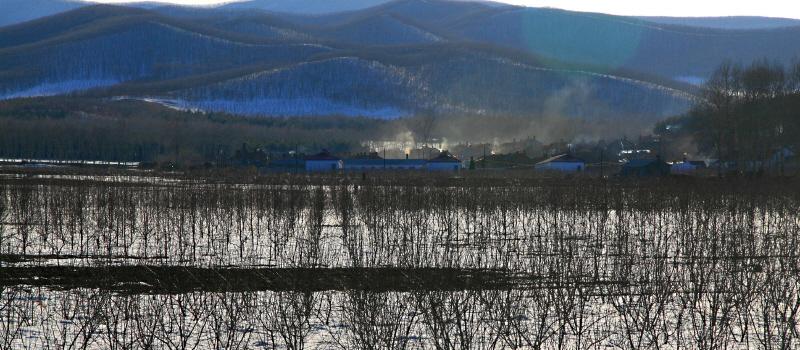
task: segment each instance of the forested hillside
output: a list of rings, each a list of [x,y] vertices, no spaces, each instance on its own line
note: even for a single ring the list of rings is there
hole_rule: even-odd
[[[382,134],[388,127],[381,120],[346,117],[304,118],[245,118],[223,114],[194,113],[174,110],[155,104],[132,100],[117,100],[82,98],[49,97],[0,101],[0,158],[125,161],[171,163],[201,165],[207,162],[223,165],[244,144],[254,147],[262,147],[276,153],[287,153],[298,149],[305,152],[315,152],[322,148],[338,151],[361,151],[360,143],[367,138]]]
[[[443,114],[497,112],[530,115],[555,114],[561,116],[603,118],[613,114],[654,120],[679,113],[688,107],[689,95],[681,91],[612,76],[531,66],[499,57],[462,52],[441,60],[433,57],[403,64],[352,57],[340,57],[255,73],[221,82],[174,92],[172,96],[188,107],[255,115],[262,114],[286,115],[355,114],[383,117],[397,117],[423,111],[431,111]]]

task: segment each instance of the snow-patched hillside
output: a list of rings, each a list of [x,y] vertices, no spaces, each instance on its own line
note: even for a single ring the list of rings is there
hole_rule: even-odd
[[[187,107],[254,115],[359,115],[379,117],[396,117],[405,115],[412,110],[406,108],[418,101],[417,90],[410,76],[402,70],[375,62],[349,57],[342,57],[316,62],[302,63],[289,67],[260,72],[206,86],[179,91],[175,96]]]
[[[684,111],[688,108],[691,97],[679,91],[632,79],[588,72],[555,69],[532,66],[494,57],[466,56],[416,65],[399,66],[352,57],[343,57],[299,64],[283,68],[260,72],[208,85],[175,92],[169,98],[179,100],[182,107],[254,115],[351,115],[381,117],[397,117],[423,111],[432,111],[440,113],[509,113],[548,114],[601,118],[614,114],[628,116],[634,115],[654,119]]]

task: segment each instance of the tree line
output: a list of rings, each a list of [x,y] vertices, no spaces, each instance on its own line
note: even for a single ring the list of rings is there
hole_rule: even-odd
[[[363,140],[380,133],[381,121],[362,118],[335,117],[319,118],[256,118],[238,117],[217,113],[196,113],[174,110],[158,105],[135,101],[115,101],[69,97],[42,98],[0,101],[0,158],[27,159],[84,160],[116,161],[177,164],[184,166],[225,163],[245,144],[277,153],[288,152],[299,149],[316,152],[323,147],[335,152],[359,151]]]
[[[691,111],[687,115],[660,123],[658,132],[669,134],[684,133],[692,136],[699,152],[719,160],[718,167],[720,171],[727,170],[739,172],[762,172],[766,170],[779,170],[784,166],[785,158],[800,145],[800,61],[788,66],[766,60],[758,60],[748,65],[726,62],[718,67],[703,87],[700,97]]]

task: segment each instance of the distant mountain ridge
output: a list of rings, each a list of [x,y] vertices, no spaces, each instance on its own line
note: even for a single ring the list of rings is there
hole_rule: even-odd
[[[257,10],[269,12],[304,15],[319,15],[362,10],[394,2],[394,0],[241,0],[210,7],[225,10]],[[800,26],[800,19],[778,18],[750,16],[706,17],[676,17],[640,16],[635,18],[654,23],[706,28],[723,29],[771,29],[795,26]],[[19,23],[40,18],[86,6],[98,4],[89,0],[4,0],[0,7],[0,27]],[[131,1],[117,5],[149,9],[155,9],[161,7],[174,7],[179,6],[155,1]],[[513,6],[498,2],[477,0],[451,0],[458,2],[469,2],[494,7],[509,7]]]
[[[762,57],[785,62],[800,54],[800,27],[750,30],[727,30],[654,23],[636,18],[462,1],[426,0],[395,0],[360,10],[312,15],[285,14],[245,9],[160,6],[149,9],[103,5],[87,6],[49,17],[0,28],[0,99],[45,95],[82,94],[100,97],[146,99],[175,107],[253,115],[345,115],[390,118],[421,114],[442,115],[493,115],[552,116],[596,120],[637,120],[651,122],[686,111],[695,100],[695,86],[681,82],[702,82],[719,63],[730,58],[746,61]]]
[[[305,0],[298,1],[278,0],[253,0],[232,3],[215,8],[190,8],[170,6],[157,6],[153,3],[133,3],[129,6],[149,7],[166,17],[178,17],[192,21],[202,21],[221,30],[262,38],[334,41],[359,45],[383,45],[416,44],[439,41],[470,41],[513,48],[555,60],[637,71],[696,84],[701,83],[720,62],[726,60],[750,61],[763,58],[789,63],[799,53],[800,27],[788,25],[797,22],[790,19],[747,17],[709,18],[656,18],[646,19],[548,9],[529,8],[481,2],[430,0],[359,0],[337,1]],[[267,12],[271,9],[302,12],[305,5],[312,15]],[[756,25],[759,29],[720,29],[715,27],[741,28]],[[59,3],[67,0],[33,0]],[[263,23],[268,22],[281,22],[278,26]],[[371,5],[376,5],[358,10],[351,10]],[[249,19],[250,23],[242,23],[243,19]]]
[[[380,5],[390,0],[289,0],[245,0],[247,1],[232,2],[219,7],[223,9],[254,9],[275,12],[313,15],[349,11],[360,10]]]
[[[762,29],[775,29],[779,28],[800,26],[800,19],[763,17],[745,16],[731,16],[729,17],[638,17],[643,20],[656,23],[695,27],[699,27],[719,29],[739,30]]]

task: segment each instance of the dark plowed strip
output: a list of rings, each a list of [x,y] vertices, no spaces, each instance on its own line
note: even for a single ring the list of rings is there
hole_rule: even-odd
[[[209,268],[137,266],[77,267],[45,266],[41,267],[4,267],[0,269],[0,286],[44,286],[58,289],[95,288],[113,290],[125,293],[183,293],[195,291],[221,292],[260,291],[287,291],[360,290],[377,291],[460,290],[475,290],[521,288],[537,281],[534,277],[493,270],[428,269],[378,268]]]

